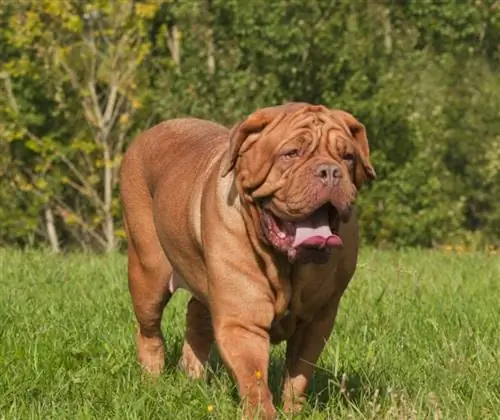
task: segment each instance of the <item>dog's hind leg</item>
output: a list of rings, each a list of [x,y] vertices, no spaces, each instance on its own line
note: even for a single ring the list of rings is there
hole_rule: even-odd
[[[136,338],[138,359],[143,368],[153,374],[159,374],[163,369],[165,361],[165,346],[161,326],[162,315],[165,307],[172,295],[173,291],[170,286],[173,270],[164,252],[157,235],[153,217],[152,204],[152,199],[133,153],[129,158],[127,164],[121,175],[120,186],[124,215],[125,227],[128,239],[128,282],[134,310],[138,324],[138,329]]]
[[[165,346],[161,326],[162,315],[165,307],[172,295],[169,285],[169,279],[172,273],[172,269],[163,251],[145,253],[142,257],[136,250],[132,240],[130,241],[128,251],[129,262],[128,267],[129,290],[131,294],[134,310],[138,323],[138,329],[136,337],[138,360],[142,367],[147,371],[155,375],[160,374],[164,368],[165,358]]]
[[[196,298],[192,297],[188,304],[186,321],[187,325],[180,364],[181,368],[192,378],[199,378],[203,377],[210,352],[214,339],[210,313],[208,308]]]

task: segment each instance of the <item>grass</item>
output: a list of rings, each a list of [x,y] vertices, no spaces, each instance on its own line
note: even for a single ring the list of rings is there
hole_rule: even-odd
[[[301,419],[353,418],[436,419],[500,419],[500,261],[499,257],[478,254],[448,255],[436,252],[414,251],[399,252],[363,250],[357,274],[343,300],[334,332],[321,358],[310,393],[309,404]],[[125,259],[122,255],[94,256],[80,254],[55,256],[41,252],[0,250],[0,418],[11,419],[65,418],[91,419],[230,419],[237,418],[238,406],[234,385],[221,364],[214,361],[209,381],[191,381],[176,369],[182,342],[186,293],[177,294],[168,306],[164,319],[168,351],[167,371],[157,382],[142,377],[135,360],[134,321],[126,283]],[[281,373],[283,346],[273,348],[271,375],[272,390],[277,393]]]

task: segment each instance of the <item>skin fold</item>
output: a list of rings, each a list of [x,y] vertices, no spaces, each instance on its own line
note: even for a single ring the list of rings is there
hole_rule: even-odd
[[[349,113],[316,105],[294,103],[258,110],[230,129],[208,121],[187,118],[166,121],[142,133],[129,147],[122,164],[120,186],[128,244],[128,267],[129,287],[138,324],[136,340],[139,362],[145,370],[157,376],[164,368],[165,346],[161,328],[162,311],[177,288],[186,288],[192,295],[187,310],[187,327],[180,365],[193,378],[203,377],[211,346],[215,342],[225,364],[235,379],[243,404],[245,418],[274,418],[276,412],[268,385],[269,348],[271,343],[287,341],[282,400],[285,412],[297,412],[302,408],[313,368],[332,330],[341,297],[355,271],[358,251],[358,228],[354,204],[359,189],[366,180],[375,178],[364,127]]]

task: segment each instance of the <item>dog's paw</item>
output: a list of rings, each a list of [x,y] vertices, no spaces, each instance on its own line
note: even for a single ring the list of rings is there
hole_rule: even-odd
[[[179,366],[190,378],[195,379],[200,379],[204,378],[206,370],[206,360],[200,360],[196,355],[189,344],[185,342],[184,344],[181,358],[179,362]]]
[[[283,402],[283,411],[288,414],[299,414],[302,410],[307,399],[303,396],[299,397],[295,396],[291,398],[285,398]]]
[[[144,371],[153,376],[159,376],[163,371],[165,364],[165,350],[164,343],[161,337],[155,337],[151,338],[145,337],[138,333],[137,336],[137,341],[138,361]]]

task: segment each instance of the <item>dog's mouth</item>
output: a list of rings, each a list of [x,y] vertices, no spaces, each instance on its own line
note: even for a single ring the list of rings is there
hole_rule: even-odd
[[[315,211],[306,218],[296,221],[290,221],[279,218],[271,211],[260,207],[261,217],[261,227],[266,240],[278,250],[286,254],[290,262],[300,261],[305,262],[325,263],[329,258],[333,249],[343,247],[343,242],[338,233],[340,221],[339,211],[331,204],[326,204]]]

